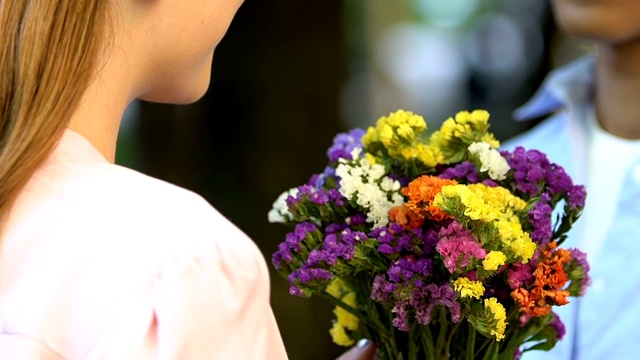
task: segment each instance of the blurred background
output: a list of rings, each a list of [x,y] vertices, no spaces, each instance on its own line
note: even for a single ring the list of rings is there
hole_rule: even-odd
[[[270,264],[271,255],[288,230],[285,226],[267,223],[267,213],[276,197],[283,191],[306,182],[312,173],[321,172],[326,164],[325,152],[337,132],[373,125],[379,117],[401,108],[422,114],[431,129],[437,129],[445,119],[460,110],[487,109],[492,115],[492,131],[503,141],[533,126],[536,122],[518,123],[512,120],[512,112],[532,95],[550,69],[560,66],[588,52],[588,45],[576,39],[568,38],[557,32],[546,0],[336,0],[314,1],[286,0],[249,0],[242,6],[227,35],[216,51],[211,88],[202,100],[191,106],[173,106],[139,102],[132,105],[126,114],[120,135],[117,162],[199,193],[256,241]],[[335,359],[344,349],[332,344],[328,332],[332,318],[331,308],[320,301],[290,297],[287,283],[276,272],[272,272],[272,304],[290,359]]]

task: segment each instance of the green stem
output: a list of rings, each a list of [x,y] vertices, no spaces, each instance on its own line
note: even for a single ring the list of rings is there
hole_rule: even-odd
[[[490,344],[493,339],[491,338],[487,338],[480,347],[477,351],[476,353],[476,357],[480,355],[485,348]]]
[[[422,342],[423,347],[426,349],[428,356],[429,359],[434,359],[436,358],[434,346],[433,341],[433,335],[429,326],[424,326],[424,330],[421,334]]]
[[[474,360],[475,358],[475,350],[476,334],[476,330],[471,323],[472,322],[468,322],[469,327],[468,325],[469,330],[466,357],[467,360]]]
[[[445,349],[447,353],[447,355],[450,354],[450,348],[451,342],[458,328],[464,319],[465,318],[461,318],[458,323],[455,324],[450,332],[446,342]]]
[[[420,331],[419,325],[415,324],[414,323],[411,327],[408,338],[408,360],[418,360],[417,356],[418,354],[419,347],[418,346],[414,340],[416,338],[415,333],[416,335],[416,331]]]
[[[325,291],[322,291],[318,293],[320,297],[324,298],[335,306],[340,307],[348,311],[355,316],[362,322],[371,327],[376,328],[380,331],[384,331],[384,327],[376,327],[377,324],[373,324],[370,320],[361,313],[345,303],[342,300],[338,299]]]
[[[436,345],[436,353],[438,358],[442,358],[446,359],[448,357],[448,353],[445,353],[445,349],[443,349],[444,344],[446,340],[447,327],[448,325],[446,320],[446,316],[443,308],[442,307],[438,309],[439,315],[440,329]]]

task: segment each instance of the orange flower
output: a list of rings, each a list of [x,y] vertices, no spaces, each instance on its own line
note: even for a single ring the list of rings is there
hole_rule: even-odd
[[[434,220],[439,221],[450,217],[439,208],[432,205],[433,200],[438,193],[440,193],[443,186],[458,184],[455,180],[441,179],[434,176],[424,175],[415,179],[406,187],[402,189],[402,194],[410,198],[405,205],[415,213],[423,217],[428,217]]]
[[[542,316],[548,314],[551,310],[551,306],[556,305],[565,305],[569,303],[567,299],[570,291],[562,290],[569,278],[564,269],[564,264],[568,263],[571,259],[570,252],[564,249],[558,249],[555,241],[548,244],[546,249],[541,252],[541,259],[545,259],[539,262],[533,274],[535,279],[531,290],[520,288],[514,290],[511,294],[512,298],[520,305],[523,312],[528,315],[535,316]]]
[[[391,220],[401,225],[406,229],[414,229],[422,226],[424,222],[425,218],[420,214],[415,212],[405,205],[397,206],[391,208],[389,212],[389,216]]]

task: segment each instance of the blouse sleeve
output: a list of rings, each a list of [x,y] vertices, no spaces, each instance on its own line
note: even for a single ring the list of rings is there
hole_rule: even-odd
[[[116,317],[95,344],[86,359],[93,360],[147,359],[172,360],[204,360],[208,359],[231,360],[281,360],[288,359],[270,305],[270,284],[267,263],[255,243],[202,199],[189,197],[186,201],[173,199],[167,216],[151,208],[143,219],[154,219],[153,223],[143,224],[144,232],[126,235],[134,239],[148,239],[141,245],[121,249],[129,252],[130,263],[114,264],[131,270],[129,292],[118,297],[122,303],[113,305]],[[139,281],[134,275],[140,274]]]
[[[149,331],[155,331],[157,359],[287,359],[269,302],[269,282],[266,264],[257,250],[241,253],[235,250],[217,246],[210,254],[184,258],[177,257],[164,266],[154,282],[152,299],[154,311],[153,321]]]

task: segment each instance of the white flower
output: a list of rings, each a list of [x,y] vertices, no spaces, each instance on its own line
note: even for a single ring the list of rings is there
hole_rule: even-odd
[[[388,177],[384,177],[381,181],[380,184],[380,188],[384,191],[388,192],[392,191],[396,191],[400,190],[401,186],[399,182]]]
[[[375,164],[371,166],[369,174],[370,179],[374,181],[378,180],[384,176],[386,170],[384,166],[379,164]]]
[[[477,156],[481,164],[480,172],[488,172],[490,178],[494,180],[504,180],[510,168],[507,161],[496,149],[492,149],[488,143],[484,142],[475,142],[468,146],[469,153]]]
[[[374,223],[373,227],[376,228],[387,225],[389,221],[388,213],[393,206],[400,205],[405,201],[399,191],[401,187],[399,182],[384,175],[386,170],[384,166],[379,164],[372,164],[365,158],[359,158],[360,153],[360,149],[356,149],[352,154],[355,160],[349,161],[343,161],[336,167],[336,175],[340,177],[340,184],[338,189],[343,196],[351,201],[355,201],[359,206],[367,210],[367,222]]]
[[[274,202],[271,209],[268,213],[268,221],[271,223],[284,223],[287,221],[291,220],[293,216],[290,212],[286,203],[286,199],[290,196],[296,196],[298,192],[298,188],[293,188],[289,190],[282,193]]]

